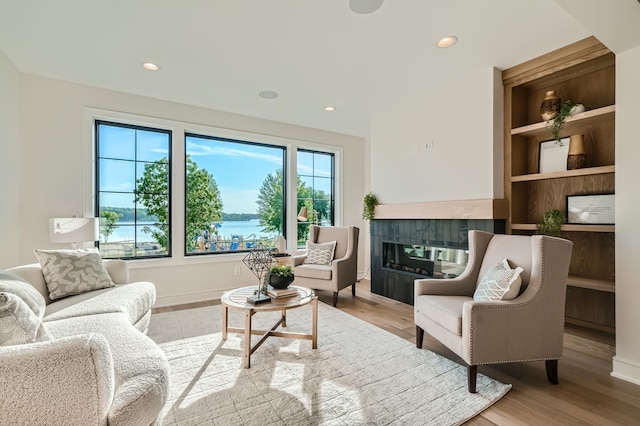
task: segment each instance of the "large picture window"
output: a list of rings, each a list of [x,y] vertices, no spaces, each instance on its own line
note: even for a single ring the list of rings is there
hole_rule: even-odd
[[[170,255],[170,219],[171,131],[102,121],[95,121],[96,163],[96,214],[100,219],[100,233],[99,248],[102,256],[106,258],[126,258],[161,257]]]
[[[272,247],[277,236],[285,234],[285,192],[286,149],[283,147],[187,133],[185,137],[186,171],[185,205],[186,244],[185,251],[187,255],[225,253],[250,250],[259,243]]]
[[[334,183],[335,177],[334,155],[330,153],[299,149],[297,153],[297,186],[298,230],[297,234],[298,242],[298,247],[303,247],[308,238],[309,224],[317,224],[323,226],[330,226],[334,224],[335,199]]]

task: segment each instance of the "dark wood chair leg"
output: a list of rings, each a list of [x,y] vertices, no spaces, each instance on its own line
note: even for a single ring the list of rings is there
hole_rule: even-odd
[[[333,295],[333,307],[336,307],[337,306],[338,296],[338,292],[334,292]]]
[[[472,365],[468,366],[468,391],[471,393],[476,393],[476,389],[477,369],[477,365]]]
[[[422,348],[423,341],[424,335],[424,330],[420,328],[420,327],[416,325],[416,347],[420,349]]]
[[[545,362],[547,377],[549,381],[553,384],[557,384],[559,383],[558,376],[558,360],[556,359],[554,360],[546,360]]]
[[[356,295],[356,283],[352,284],[352,296],[355,297]]]

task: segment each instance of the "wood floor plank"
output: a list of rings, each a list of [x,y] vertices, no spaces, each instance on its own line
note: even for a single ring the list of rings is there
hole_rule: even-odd
[[[594,340],[602,344],[595,344],[586,340],[583,331],[577,334],[565,333],[564,357],[559,361],[559,385],[552,385],[547,381],[544,362],[500,364],[479,367],[478,372],[512,386],[512,390],[500,400],[466,424],[477,426],[504,425],[514,426],[521,425],[640,425],[640,387],[611,376],[613,343],[605,336],[595,336]],[[350,287],[339,293],[337,308],[409,341],[415,344],[415,326],[413,320],[413,307],[370,292],[370,282],[362,279],[357,285],[356,297],[352,297]],[[460,363],[459,358],[440,343],[425,333],[422,347]],[[221,302],[211,301],[165,308],[154,309],[155,313],[216,304]],[[320,301],[330,305],[332,301],[332,292],[317,291]]]

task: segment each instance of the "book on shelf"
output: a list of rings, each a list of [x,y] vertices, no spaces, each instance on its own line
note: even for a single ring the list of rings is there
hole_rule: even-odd
[[[298,290],[294,288],[278,289],[274,289],[273,287],[269,286],[267,290],[267,295],[271,297],[272,298],[283,298],[297,296],[298,294]]]

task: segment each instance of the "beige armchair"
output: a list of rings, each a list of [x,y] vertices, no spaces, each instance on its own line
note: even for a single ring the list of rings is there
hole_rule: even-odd
[[[336,242],[333,258],[328,265],[305,263],[308,255],[293,256],[292,261],[295,277],[294,284],[309,288],[333,291],[333,306],[337,306],[338,292],[348,286],[352,285],[352,295],[355,296],[355,287],[357,279],[357,263],[359,228],[352,226],[346,227],[324,226],[310,225],[309,240],[313,243],[321,243]]]
[[[477,366],[484,364],[545,360],[548,381],[558,384],[558,359],[562,357],[566,284],[573,242],[567,240],[546,236],[496,235],[480,231],[469,231],[469,262],[464,272],[456,278],[448,280],[422,279],[415,280],[414,317],[416,328],[416,346],[421,349],[425,331],[462,358],[468,367],[468,391],[475,394]],[[512,268],[521,267],[522,287],[518,296],[510,300],[490,301],[474,301],[473,296],[477,286],[490,267],[507,258]]]

